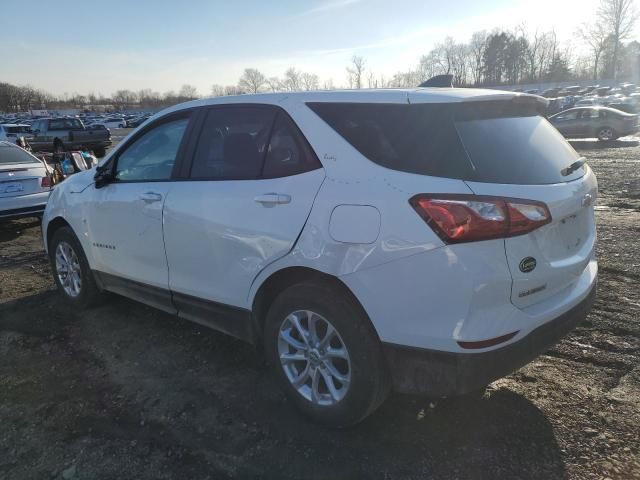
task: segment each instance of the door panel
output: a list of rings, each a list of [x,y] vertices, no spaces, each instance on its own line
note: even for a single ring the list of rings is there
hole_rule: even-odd
[[[135,136],[116,153],[111,182],[99,188],[92,186],[86,208],[87,229],[95,263],[94,268],[102,272],[153,287],[168,289],[168,272],[163,237],[163,221],[162,210],[171,186],[172,171],[181,157],[180,148],[189,123],[188,113],[174,117],[166,117],[159,120]]]
[[[247,298],[251,283],[261,270],[291,250],[305,223],[324,177],[324,169],[317,170],[282,178],[255,180],[203,181],[175,182],[164,205],[165,241],[170,278],[169,283],[172,291],[247,309]],[[277,197],[277,201],[264,201]]]
[[[95,269],[107,273],[162,288],[168,288],[168,275],[162,235],[162,208],[171,183],[165,182],[121,183],[116,182],[94,190],[87,205],[87,215],[89,239],[96,263]],[[149,199],[152,193],[155,199]]]

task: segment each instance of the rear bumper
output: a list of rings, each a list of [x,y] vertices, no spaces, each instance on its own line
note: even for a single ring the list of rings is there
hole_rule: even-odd
[[[7,220],[11,220],[28,217],[41,216],[43,215],[46,205],[46,204],[42,205],[35,206],[16,209],[0,211],[0,221]]]
[[[0,220],[9,220],[26,217],[41,216],[45,209],[50,194],[50,190],[42,192],[14,197],[7,197],[0,200]]]
[[[459,353],[409,347],[383,342],[383,348],[392,376],[394,390],[404,393],[421,394],[436,397],[442,397],[460,395],[479,389],[527,364],[550,348],[585,319],[593,303],[596,293],[595,281],[587,297],[569,311],[538,327],[521,339],[502,348],[480,353]]]

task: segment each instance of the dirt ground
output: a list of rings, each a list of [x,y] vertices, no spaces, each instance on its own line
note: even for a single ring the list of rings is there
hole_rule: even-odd
[[[558,345],[526,367],[491,385],[483,399],[433,402],[423,398],[393,395],[377,412],[361,424],[347,431],[333,431],[306,422],[292,410],[276,387],[259,356],[249,345],[117,296],[109,296],[103,305],[82,313],[67,309],[56,294],[42,247],[38,220],[23,220],[0,225],[0,479],[216,479],[220,478],[327,479],[377,478],[388,479],[458,478],[471,479],[640,479],[640,174],[640,145],[629,138],[605,149],[591,141],[575,142],[599,177],[600,193],[597,209],[600,270],[598,300],[587,320]]]

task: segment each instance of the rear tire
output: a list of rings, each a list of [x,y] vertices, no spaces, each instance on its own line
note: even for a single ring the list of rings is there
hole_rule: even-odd
[[[603,127],[598,130],[597,135],[598,140],[599,140],[603,142],[615,140],[617,138],[614,129],[610,127]]]
[[[64,298],[68,303],[76,308],[82,309],[95,304],[100,298],[100,292],[88,263],[81,245],[74,233],[69,227],[62,227],[55,231],[49,246],[49,258],[55,283]]]
[[[314,422],[334,427],[346,427],[359,422],[375,410],[385,399],[389,392],[390,382],[379,340],[367,316],[356,301],[336,287],[316,282],[305,282],[288,287],[275,299],[268,312],[265,322],[263,343],[266,359],[271,366],[279,384],[289,400],[295,407]]]
[[[106,154],[106,149],[103,147],[98,147],[100,148],[95,148],[93,151],[96,157],[99,158],[103,158]]]

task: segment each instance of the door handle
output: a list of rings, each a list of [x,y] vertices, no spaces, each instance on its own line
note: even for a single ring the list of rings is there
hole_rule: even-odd
[[[290,195],[274,193],[269,193],[265,194],[259,195],[254,198],[255,202],[263,204],[286,204],[291,202],[291,197]]]
[[[162,201],[162,195],[158,193],[154,192],[145,192],[140,195],[140,199],[147,203]]]

